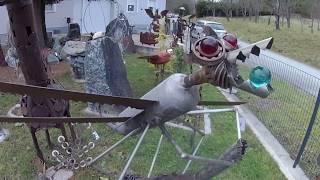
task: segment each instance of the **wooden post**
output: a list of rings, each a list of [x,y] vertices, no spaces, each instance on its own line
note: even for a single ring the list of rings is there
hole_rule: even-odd
[[[42,19],[34,16],[39,16],[39,13],[35,14],[39,9],[36,12],[34,8],[40,8],[32,3],[39,0],[17,0],[6,5],[7,7],[12,34],[14,42],[20,62],[20,65],[27,84],[31,85],[63,89],[60,85],[55,84],[53,80],[49,79],[47,72],[47,65],[46,54],[43,48],[44,44],[42,31],[38,29],[42,22],[36,22]],[[27,117],[55,117],[70,116],[68,102],[59,100],[39,97],[32,97],[28,96],[22,98],[21,105],[23,115]],[[62,132],[65,132],[63,123],[55,124],[46,124],[45,126],[35,123],[28,124],[38,156],[44,162],[44,158],[40,149],[37,139],[35,135],[36,131],[42,128],[49,128],[53,127],[61,129]],[[51,139],[48,136],[47,139]]]

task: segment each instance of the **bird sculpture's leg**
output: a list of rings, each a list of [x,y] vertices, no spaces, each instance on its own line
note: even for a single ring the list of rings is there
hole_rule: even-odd
[[[68,140],[65,128],[63,123],[59,123],[61,124],[58,124],[58,126],[61,132],[62,136],[64,136],[66,141],[68,141]]]
[[[228,161],[222,160],[218,160],[207,158],[202,157],[198,156],[195,156],[185,153],[182,149],[171,136],[171,135],[164,126],[165,125],[161,125],[159,126],[162,132],[162,133],[167,139],[175,148],[176,150],[180,155],[182,159],[190,160],[199,161],[205,162],[217,165],[226,166],[231,166],[232,163]]]
[[[30,131],[32,136],[32,138],[37,154],[37,155],[43,163],[45,162],[42,151],[40,149],[36,135],[36,131],[38,131],[34,128],[30,127]]]
[[[50,149],[53,149],[53,145],[50,138],[49,130],[47,129],[45,130],[47,142]]]
[[[75,141],[77,138],[74,128],[74,126],[70,123],[68,123],[68,125],[71,135],[73,141]],[[69,109],[69,104],[68,104],[65,114],[66,117],[71,117],[71,115]]]

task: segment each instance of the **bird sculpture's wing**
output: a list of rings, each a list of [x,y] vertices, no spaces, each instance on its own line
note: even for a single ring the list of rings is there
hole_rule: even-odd
[[[152,10],[150,9],[145,9],[145,11],[149,17],[153,19],[155,17]]]
[[[258,56],[260,55],[260,50],[269,49],[271,49],[273,42],[273,38],[270,37],[270,38],[264,40],[248,45],[244,47],[240,47],[240,48],[230,52],[229,51],[227,55],[227,59],[229,62],[233,62],[237,60],[245,61],[246,58],[251,54]]]
[[[162,18],[166,16],[169,11],[170,10],[164,10],[160,12],[162,13],[161,14]]]

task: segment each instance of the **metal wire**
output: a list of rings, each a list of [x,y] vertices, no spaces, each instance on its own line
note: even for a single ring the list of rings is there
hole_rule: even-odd
[[[248,77],[251,68],[258,66],[263,66],[269,68],[272,74],[272,85],[275,90],[268,99],[260,99],[245,93],[239,92],[242,101],[249,101],[248,106],[265,125],[285,148],[294,160],[296,157],[311,117],[312,112],[320,85],[320,77],[311,74],[311,72],[306,72],[291,65],[276,59],[262,52],[258,58],[254,56],[250,57],[241,68],[240,70],[244,77]],[[317,165],[316,160],[320,152],[319,134],[320,130],[319,116],[317,120],[314,126],[314,130],[311,136],[300,163],[300,166],[310,178],[314,178],[320,175],[320,167]]]

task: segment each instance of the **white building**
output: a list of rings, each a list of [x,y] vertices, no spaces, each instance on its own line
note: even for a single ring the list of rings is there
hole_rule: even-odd
[[[164,10],[166,7],[166,0],[64,0],[57,4],[49,5],[46,8],[46,21],[47,31],[51,31],[55,34],[62,33],[66,33],[68,29],[67,19],[70,18],[72,23],[79,23],[82,33],[90,32],[105,31],[105,28],[109,22],[113,19],[120,13],[125,14],[129,21],[130,25],[133,25],[137,29],[145,30],[149,23],[150,25],[151,20],[146,14],[144,9],[151,7],[160,11]],[[0,40],[7,36],[6,35],[8,31],[8,17],[6,7],[0,7]]]

